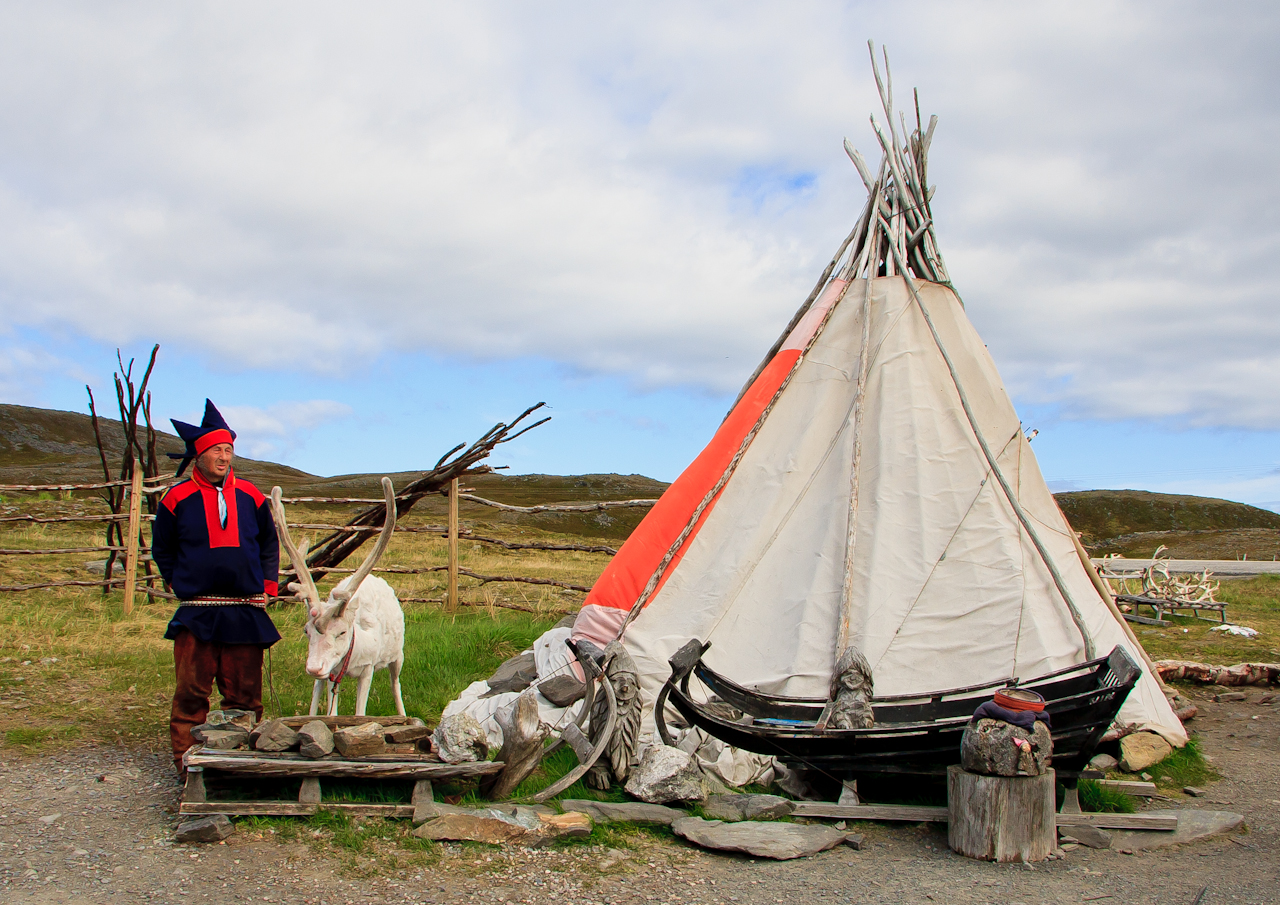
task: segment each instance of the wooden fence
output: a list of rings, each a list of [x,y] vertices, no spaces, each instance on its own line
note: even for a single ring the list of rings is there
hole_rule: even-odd
[[[127,487],[129,512],[86,516],[43,516],[21,515],[0,517],[0,523],[24,522],[34,524],[127,521],[126,546],[95,546],[43,549],[0,549],[0,556],[24,556],[93,553],[124,553],[123,575],[118,579],[105,572],[102,580],[68,580],[17,585],[0,585],[0,592],[16,592],[63,587],[123,587],[123,609],[126,616],[132,612],[135,595],[141,593],[157,598],[176,599],[173,594],[151,585],[157,576],[149,575],[145,584],[137,584],[138,567],[151,552],[139,543],[141,523],[155,519],[153,515],[143,514],[141,504],[145,494],[162,494],[175,483],[170,477],[143,478],[141,468],[135,468],[133,481],[126,480],[80,484],[28,484],[0,485],[0,492],[60,492]],[[590,587],[556,579],[511,575],[485,575],[459,566],[458,544],[460,539],[510,550],[573,551],[616,555],[617,549],[604,545],[512,541],[480,535],[459,527],[459,501],[465,501],[519,514],[550,512],[586,512],[622,508],[652,507],[657,500],[631,500],[521,507],[496,502],[461,491],[457,478],[450,482],[448,516],[446,525],[395,526],[396,533],[424,533],[448,540],[447,565],[416,568],[402,567],[377,567],[372,571],[391,574],[422,574],[447,571],[447,589],[445,598],[401,597],[402,602],[444,603],[449,613],[461,606],[489,606],[461,602],[457,581],[462,576],[484,583],[516,583],[556,587],[583,592],[590,592]],[[385,502],[380,498],[322,497],[283,497],[283,504],[376,504]],[[342,533],[380,533],[381,527],[289,522],[291,528]],[[352,573],[354,569],[325,567],[311,570],[330,574]],[[280,569],[281,586],[296,572],[291,568]],[[494,603],[501,607],[527,610],[515,604]]]

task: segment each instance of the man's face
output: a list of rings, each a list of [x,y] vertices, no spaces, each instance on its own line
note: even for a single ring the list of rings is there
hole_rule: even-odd
[[[221,443],[213,446],[204,451],[196,460],[196,467],[208,481],[215,483],[219,482],[225,478],[229,471],[233,460],[233,445],[228,443]]]

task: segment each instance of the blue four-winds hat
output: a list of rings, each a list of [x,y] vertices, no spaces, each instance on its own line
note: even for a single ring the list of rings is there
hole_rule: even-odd
[[[191,461],[211,447],[220,443],[234,443],[236,434],[226,423],[223,417],[210,400],[206,399],[205,411],[200,427],[173,419],[171,421],[178,435],[187,444],[183,453],[166,453],[170,458],[181,461],[174,477],[180,477]]]

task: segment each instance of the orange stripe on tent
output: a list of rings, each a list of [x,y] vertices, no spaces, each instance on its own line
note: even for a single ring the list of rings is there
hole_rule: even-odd
[[[834,279],[827,286],[719,428],[710,443],[666,491],[609,564],[585,600],[583,605],[630,611],[705,496],[725,474],[745,440],[773,400],[848,285],[846,280]],[[661,576],[654,595],[667,580],[716,504],[715,498],[704,509],[694,527]]]
[[[701,453],[659,499],[597,581],[583,604],[630,610],[703,499],[725,473],[745,438],[753,429],[800,356],[800,349],[788,349],[780,352],[771,360]],[[699,522],[667,569],[663,581],[670,574],[714,506],[714,501],[703,510]]]

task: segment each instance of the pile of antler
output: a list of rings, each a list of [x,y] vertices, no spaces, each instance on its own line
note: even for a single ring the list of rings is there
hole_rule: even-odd
[[[1170,558],[1160,556],[1167,548],[1163,544],[1154,551],[1152,566],[1142,571],[1142,596],[1156,599],[1173,600],[1194,603],[1217,603],[1215,595],[1221,584],[1212,580],[1212,573],[1207,569],[1201,572],[1179,575],[1171,574],[1168,566]]]

